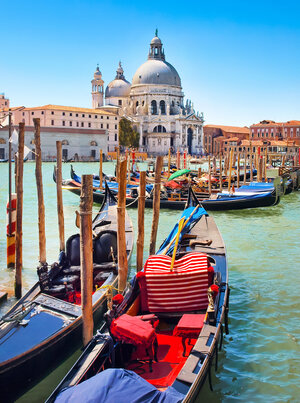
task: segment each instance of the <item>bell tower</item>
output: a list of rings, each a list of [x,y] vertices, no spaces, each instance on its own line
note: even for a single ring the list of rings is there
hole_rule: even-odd
[[[99,66],[98,64],[96,70],[94,74],[94,78],[91,82],[92,86],[92,108],[96,109],[102,106],[103,106],[104,88],[104,82],[102,79],[102,74],[100,70],[99,71]]]

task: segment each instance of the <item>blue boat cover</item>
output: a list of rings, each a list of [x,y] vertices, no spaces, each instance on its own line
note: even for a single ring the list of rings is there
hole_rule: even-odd
[[[185,217],[185,220],[190,217],[191,214],[193,213],[187,224],[182,230],[180,235],[179,242],[184,234],[188,232],[193,224],[199,220],[203,215],[209,215],[203,207],[198,207],[198,208],[193,214],[194,209],[195,211],[195,205],[184,210],[180,218]],[[178,225],[178,221],[164,242],[160,247],[156,254],[161,254],[167,246],[177,233],[178,231]],[[173,242],[172,246],[169,248],[168,253],[169,254],[173,251],[175,242]]]
[[[55,400],[56,403],[132,403],[179,403],[186,397],[171,387],[162,392],[158,390],[152,385],[132,371],[121,369],[107,369],[100,373],[76,386],[71,387],[61,392]]]

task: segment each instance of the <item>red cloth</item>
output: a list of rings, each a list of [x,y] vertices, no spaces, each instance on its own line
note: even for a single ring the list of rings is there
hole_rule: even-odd
[[[178,336],[186,338],[197,338],[203,326],[205,317],[205,314],[184,314],[181,318],[174,330],[173,334],[174,336]]]
[[[203,309],[206,309],[208,304],[207,291],[210,284],[211,275],[208,272],[209,262],[206,254],[194,252],[196,253],[190,253],[175,261],[174,267],[172,272],[170,271],[171,257],[162,255],[153,255],[149,257],[145,264],[144,269],[145,276],[141,276],[138,278],[141,291],[141,307],[143,311],[156,312],[185,312]]]
[[[113,320],[111,326],[110,330],[113,336],[119,340],[135,345],[143,344],[145,348],[146,348],[152,345],[156,337],[155,332],[151,324],[136,317],[124,314],[117,318]]]

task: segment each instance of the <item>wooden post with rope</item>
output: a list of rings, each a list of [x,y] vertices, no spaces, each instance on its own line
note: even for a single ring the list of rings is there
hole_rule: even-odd
[[[118,288],[119,292],[123,292],[126,286],[128,271],[128,265],[126,248],[125,225],[125,219],[126,197],[126,185],[127,163],[126,159],[120,163],[119,178],[118,204],[117,211],[117,225],[118,229],[117,234],[117,243],[118,265]]]
[[[62,142],[60,141],[56,141],[57,156],[56,173],[56,179],[57,201],[57,205],[58,221],[59,233],[60,251],[64,251],[65,249],[64,223],[63,201],[62,190]]]
[[[24,139],[25,123],[21,122],[23,123],[19,123],[19,136],[18,153],[17,176],[17,185],[16,189],[17,197],[16,220],[16,258],[15,269],[16,267],[15,276],[15,296],[17,299],[21,298],[22,292],[22,266],[23,262],[22,257],[22,244],[23,232],[22,228],[23,206],[23,175],[24,153]]]
[[[92,233],[92,217],[93,195],[93,175],[82,175],[82,183],[80,199],[80,254],[81,276],[81,300],[83,329],[83,345],[86,346],[93,336],[93,314],[92,303],[93,281],[93,256]]]
[[[231,187],[231,183],[232,167],[232,161],[233,153],[233,149],[230,150],[229,164],[229,168],[228,183],[228,190],[229,192]]]
[[[102,149],[100,149],[99,160],[99,188],[101,192],[103,189],[103,153]]]
[[[145,204],[146,182],[146,173],[147,172],[144,171],[140,172],[139,194],[138,201],[138,227],[137,246],[136,267],[137,271],[138,271],[142,270],[143,266],[143,261],[144,239],[144,218]]]
[[[150,245],[149,251],[150,255],[156,254],[155,253],[157,233],[159,218],[160,202],[161,180],[161,173],[163,165],[163,158],[162,156],[158,156],[156,160],[155,182],[154,186],[153,201],[153,216],[151,232]]]
[[[36,156],[35,157],[36,166],[35,170],[37,190],[38,204],[38,218],[39,240],[39,261],[41,265],[46,264],[46,246],[45,223],[45,210],[43,192],[42,169],[42,156],[40,138],[40,118],[34,118],[33,121],[35,129],[35,135],[34,140]]]

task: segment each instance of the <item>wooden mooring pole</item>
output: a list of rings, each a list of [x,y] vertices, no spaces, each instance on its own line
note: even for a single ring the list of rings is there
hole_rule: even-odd
[[[56,177],[57,200],[58,225],[59,229],[59,233],[60,251],[65,251],[64,223],[63,203],[62,190],[62,145],[61,141],[56,141],[57,154]]]
[[[102,149],[100,149],[99,162],[100,162],[99,173],[99,181],[100,185],[99,187],[101,191],[103,188],[103,153]]]
[[[155,182],[154,186],[153,203],[153,215],[151,233],[149,253],[151,255],[155,254],[156,243],[157,233],[159,218],[160,202],[161,180],[161,173],[163,165],[163,158],[162,156],[158,156],[156,160]]]
[[[241,187],[240,186],[240,154],[238,151],[237,156],[237,188]]]
[[[244,179],[243,184],[246,185],[246,181],[247,167],[247,157],[246,157],[247,155],[245,151],[244,156]]]
[[[16,222],[16,261],[15,268],[16,266],[15,279],[15,296],[17,299],[21,298],[22,292],[22,238],[23,234],[22,229],[23,200],[23,175],[24,153],[24,139],[25,123],[21,122],[23,123],[19,123],[19,136],[18,153],[17,176],[17,186],[16,190],[17,196]]]
[[[211,195],[212,188],[211,185],[211,157],[209,154],[208,163],[208,185],[209,195]]]
[[[222,175],[223,171],[222,164],[222,154],[220,154],[220,160],[219,175],[219,185],[220,191],[222,194],[222,189],[223,185],[222,180],[223,180]]]
[[[92,303],[93,281],[93,256],[92,233],[92,217],[93,195],[93,175],[82,175],[82,183],[80,199],[80,254],[81,276],[81,299],[83,328],[83,345],[86,346],[93,336],[93,318]]]
[[[46,264],[46,245],[45,222],[45,210],[43,192],[42,169],[42,157],[40,137],[40,118],[34,118],[33,120],[35,131],[34,143],[35,145],[35,154],[36,152],[35,160],[36,166],[35,170],[37,190],[38,204],[38,218],[39,240],[39,261],[42,265]]]
[[[144,239],[144,220],[145,202],[146,180],[146,173],[147,172],[144,171],[140,172],[139,194],[138,201],[138,227],[137,246],[136,267],[137,271],[138,271],[142,270],[143,266],[143,261]]]
[[[230,191],[231,183],[232,167],[233,150],[234,149],[231,149],[230,152],[229,163],[229,167],[228,182],[228,191]]]
[[[171,148],[169,148],[168,153],[168,178],[170,177],[170,173],[171,159]]]
[[[126,197],[126,185],[127,163],[126,159],[120,163],[119,178],[118,202],[117,213],[117,222],[118,230],[117,235],[118,269],[118,288],[119,292],[123,292],[123,291],[126,286],[128,271],[128,265],[126,248],[125,225],[125,219]]]

